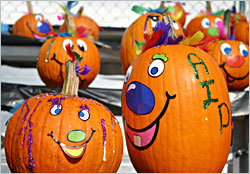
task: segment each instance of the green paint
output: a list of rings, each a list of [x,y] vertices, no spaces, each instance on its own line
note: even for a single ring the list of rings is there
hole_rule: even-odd
[[[135,5],[132,7],[132,11],[133,11],[138,14],[143,14],[144,11],[148,11],[149,10],[141,6]]]
[[[218,44],[223,43],[226,41],[224,40],[221,40],[217,41]]]
[[[81,63],[82,58],[78,53],[74,51],[73,53],[75,54],[76,58],[80,64],[80,61]]]
[[[206,85],[207,89],[207,91],[208,99],[203,101],[203,104],[205,110],[209,105],[211,102],[218,102],[218,99],[212,99],[211,96],[211,92],[209,86],[210,84],[214,84],[214,80],[212,78],[212,80],[200,82],[200,83],[203,89]]]
[[[79,142],[83,141],[86,137],[86,133],[80,130],[75,130],[71,131],[68,135],[68,140],[72,142]]]
[[[207,30],[207,31],[210,36],[219,36],[218,29],[216,27],[212,27]]]
[[[169,61],[168,60],[168,59],[164,53],[163,54],[159,54],[157,53],[153,55],[152,59],[161,59],[165,62]]]
[[[204,62],[203,61],[203,60],[193,53],[190,53],[188,56],[188,60],[191,65],[194,69],[195,71],[196,79],[199,80],[198,69],[195,67],[198,65],[203,65],[207,74],[209,74],[208,70]],[[196,57],[201,61],[197,63],[193,63],[192,59],[191,61],[191,56],[194,56]]]
[[[229,109],[227,105],[225,104],[227,103],[223,103],[218,106],[220,118],[220,133],[222,134],[223,133],[222,129],[226,127],[228,127],[230,119]],[[224,106],[225,106],[227,110],[228,114],[228,120],[227,124],[223,124],[222,121],[222,116],[221,107]]]

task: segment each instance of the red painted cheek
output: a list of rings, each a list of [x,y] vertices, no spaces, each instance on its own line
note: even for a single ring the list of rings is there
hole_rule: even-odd
[[[229,67],[236,68],[241,67],[245,62],[244,58],[240,56],[231,56],[226,59],[226,63]]]

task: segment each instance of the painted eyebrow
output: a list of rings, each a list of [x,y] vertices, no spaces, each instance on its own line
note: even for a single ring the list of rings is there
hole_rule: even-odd
[[[152,58],[153,60],[156,59],[160,59],[164,61],[165,62],[169,61],[168,60],[168,59],[164,53],[163,54],[159,54],[158,53],[154,54]]]

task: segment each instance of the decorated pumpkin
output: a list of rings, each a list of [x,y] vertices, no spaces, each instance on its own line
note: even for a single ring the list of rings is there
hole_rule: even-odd
[[[222,40],[218,41],[214,40],[216,41],[212,41],[207,44],[208,54],[210,54],[216,61],[220,67],[222,72],[223,72],[225,79],[226,79],[229,90],[242,90],[248,86],[249,84],[249,46],[239,41],[233,40]]]
[[[38,58],[37,67],[40,77],[44,83],[48,86],[63,86],[64,81],[65,77],[65,63],[71,59],[66,50],[66,44],[70,44],[72,49],[82,58],[79,64],[80,71],[81,69],[81,73],[79,76],[80,80],[79,85],[80,88],[87,87],[95,78],[99,72],[101,63],[100,60],[100,55],[98,49],[94,43],[90,40],[86,38],[78,37],[64,36],[66,37],[60,36],[52,37],[47,40],[42,46],[39,53]]]
[[[127,69],[135,58],[136,56],[136,51],[135,49],[136,45],[136,41],[140,42],[145,39],[144,38],[144,33],[152,33],[155,26],[158,21],[162,21],[164,16],[159,12],[150,12],[150,11],[145,14],[143,14],[128,27],[123,34],[121,42],[120,51],[120,55],[121,63],[123,70],[124,74],[126,74]],[[175,28],[176,33],[183,36],[184,38],[184,35],[182,27],[179,22],[173,20],[174,30]],[[135,7],[131,10],[135,11]]]
[[[6,159],[11,172],[20,173],[86,173],[113,173],[117,171],[121,162],[123,151],[123,142],[121,130],[118,122],[115,117],[109,109],[96,101],[91,99],[81,98],[77,96],[78,85],[76,71],[77,64],[76,60],[67,62],[67,76],[62,93],[57,94],[51,93],[41,94],[30,98],[24,101],[20,108],[16,111],[8,123],[5,138],[5,147]]]
[[[235,30],[234,32],[235,40],[238,40],[243,42],[248,45],[249,45],[249,23],[247,22],[242,22],[238,23],[236,26],[235,24],[234,30]]]
[[[232,24],[235,25],[239,24],[241,22],[247,22],[247,18],[244,16],[239,12],[238,13],[234,13],[231,17],[231,19],[230,19]]]
[[[19,19],[16,22],[13,26],[13,34],[15,35],[32,38],[40,39],[44,39],[48,36],[50,32],[53,32],[53,28],[51,24],[50,24],[48,20],[46,20],[42,14],[38,14],[30,13],[32,14],[27,14],[23,16]]]
[[[171,36],[166,37],[169,32],[169,25],[163,25],[161,21],[151,36],[145,37],[145,46],[142,53],[133,61],[127,72],[124,83],[122,93],[122,108],[125,134],[127,146],[130,158],[137,172],[148,173],[206,173],[221,172],[227,160],[230,149],[232,128],[231,127],[231,110],[229,97],[227,87],[223,75],[215,61],[205,52],[199,49],[185,45],[178,45],[179,39],[173,40]],[[160,37],[157,33],[163,33]]]
[[[214,36],[219,36],[219,31],[217,23],[222,21],[224,20],[222,16],[216,15],[211,15],[203,14],[199,16],[192,19],[188,24],[185,31],[185,36],[191,36],[198,31],[202,31],[205,35],[205,37]]]

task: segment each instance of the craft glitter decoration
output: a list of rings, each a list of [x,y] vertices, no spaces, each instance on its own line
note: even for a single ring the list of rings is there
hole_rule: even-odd
[[[103,148],[104,150],[103,161],[106,161],[106,143],[107,137],[106,136],[107,132],[106,134],[105,120],[103,119],[101,119],[101,124],[103,131]]]

